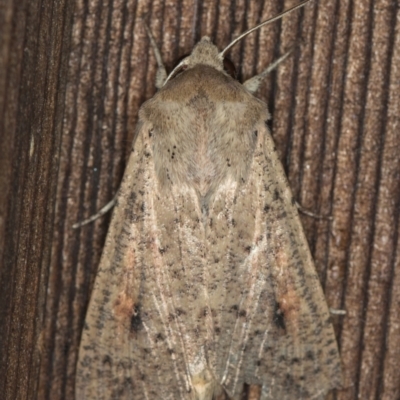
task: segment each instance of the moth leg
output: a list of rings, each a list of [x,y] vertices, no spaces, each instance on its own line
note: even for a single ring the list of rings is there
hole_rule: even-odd
[[[294,47],[287,52],[282,56],[276,60],[271,64],[263,71],[259,74],[249,79],[243,83],[243,85],[251,94],[255,93],[258,89],[263,79],[280,64],[291,54],[294,49]]]
[[[330,215],[326,215],[316,214],[308,210],[303,207],[296,201],[296,203],[295,203],[298,210],[303,214],[316,219],[324,219],[333,220],[333,217]]]
[[[106,214],[111,208],[113,208],[116,202],[116,195],[112,200],[99,210],[98,212],[87,219],[76,223],[71,228],[76,229],[88,224],[92,222]]]
[[[348,312],[344,309],[340,309],[330,308],[329,309],[330,314],[335,315],[346,315],[347,313]]]
[[[146,23],[144,23],[146,30],[150,40],[151,45],[153,49],[154,53],[157,63],[158,67],[156,75],[156,80],[155,85],[157,89],[160,89],[164,84],[167,78],[167,75],[165,67],[162,60],[161,54],[158,48],[154,38],[149,28]]]

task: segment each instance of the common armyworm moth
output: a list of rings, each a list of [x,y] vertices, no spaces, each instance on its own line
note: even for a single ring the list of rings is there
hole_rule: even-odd
[[[340,385],[341,377],[340,359],[328,310],[303,231],[292,195],[266,124],[269,116],[266,104],[252,96],[266,71],[241,85],[224,70],[224,54],[236,41],[221,52],[204,36],[193,50],[167,77],[162,66],[158,75],[159,92],[141,107],[133,148],[118,196],[85,322],[77,367],[76,396],[77,400],[182,399],[212,400],[221,394],[239,400],[244,383],[262,386],[261,399],[322,399],[329,390]]]

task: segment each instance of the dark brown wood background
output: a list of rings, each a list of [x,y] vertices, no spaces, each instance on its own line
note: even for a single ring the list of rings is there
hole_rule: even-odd
[[[73,399],[74,373],[81,328],[110,216],[76,231],[70,226],[94,213],[114,196],[121,180],[140,105],[154,94],[155,61],[141,19],[148,20],[169,69],[180,56],[187,54],[202,35],[209,35],[220,48],[241,32],[298,1],[206,0],[0,0],[0,398],[5,399]],[[296,197],[304,207],[316,213],[333,215],[333,221],[302,217],[329,306],[347,311],[346,316],[333,316],[345,372],[345,389],[332,395],[337,399],[375,399],[396,400],[400,398],[400,250],[399,241],[400,195],[400,8],[397,0],[315,0],[304,8],[252,35],[231,50],[231,58],[239,68],[240,79],[247,79],[295,44],[294,54],[272,74],[256,95],[269,104],[273,117],[271,128]]]

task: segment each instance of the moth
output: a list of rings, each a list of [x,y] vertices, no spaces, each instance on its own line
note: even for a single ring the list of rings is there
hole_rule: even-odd
[[[266,123],[270,117],[266,104],[253,96],[266,71],[241,85],[224,70],[224,55],[230,47],[256,27],[242,35],[221,52],[205,36],[167,77],[160,61],[158,85],[161,89],[141,107],[133,147],[117,199],[84,325],[76,374],[76,399],[111,399],[128,400],[157,399],[210,400],[223,396],[240,400],[244,384],[261,386],[261,399],[323,399],[329,390],[341,385],[340,359],[328,310],[292,195]]]

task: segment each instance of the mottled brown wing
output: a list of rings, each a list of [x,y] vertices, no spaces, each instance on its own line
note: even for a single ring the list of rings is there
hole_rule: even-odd
[[[98,271],[83,331],[77,369],[76,386],[76,399],[133,400],[152,399],[187,399],[190,388],[187,367],[191,349],[196,353],[196,338],[188,340],[184,335],[192,328],[191,323],[186,321],[188,316],[193,320],[202,308],[204,292],[194,284],[196,278],[188,273],[182,280],[182,262],[189,256],[185,244],[190,241],[190,256],[195,260],[197,227],[193,227],[190,237],[186,236],[180,240],[178,235],[186,235],[175,228],[177,219],[181,213],[177,207],[185,207],[185,214],[189,219],[196,206],[191,193],[183,194],[179,206],[173,203],[172,193],[159,193],[157,183],[152,152],[150,128],[144,124],[139,127],[138,135],[123,180]],[[185,301],[188,294],[199,299],[199,303]],[[196,337],[203,342],[203,332],[198,331]]]
[[[258,135],[258,140],[248,180],[231,193],[227,190],[219,194],[210,212],[210,228],[207,235],[209,252],[208,257],[212,278],[207,285],[214,321],[214,339],[210,353],[214,353],[214,370],[221,383],[232,396],[239,396],[244,382],[263,385],[263,399],[276,399],[283,400],[319,398],[332,388],[340,386],[341,376],[340,359],[326,303],[288,184],[267,128],[263,122],[256,128]]]

